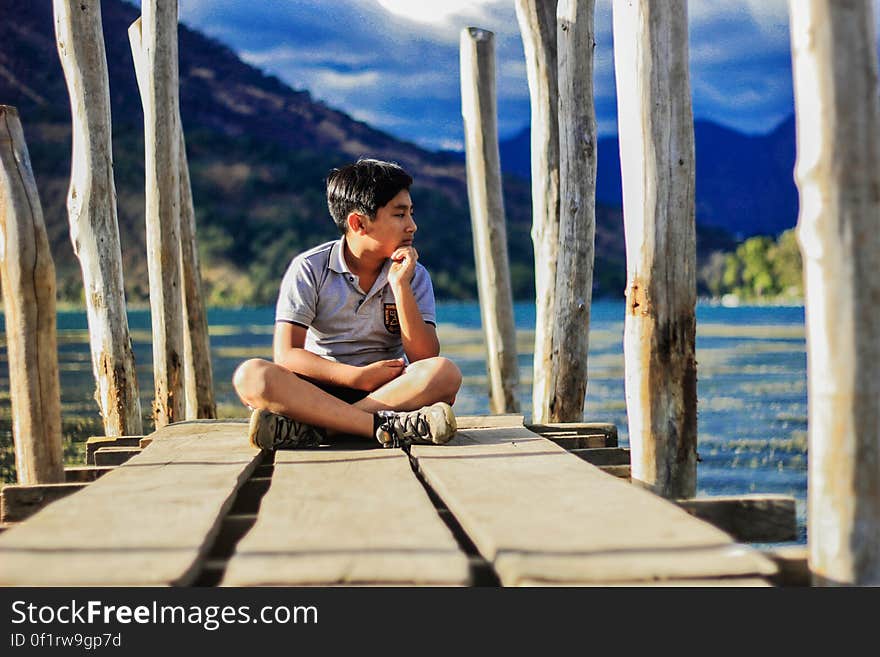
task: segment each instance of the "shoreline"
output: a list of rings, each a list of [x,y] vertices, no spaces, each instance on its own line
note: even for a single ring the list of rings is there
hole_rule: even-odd
[[[776,299],[738,299],[725,301],[725,297],[714,297],[698,296],[697,305],[717,307],[737,308],[758,307],[779,307],[800,308],[804,307],[803,299],[780,298]],[[245,305],[218,305],[206,307],[208,311],[236,311],[259,310],[267,308],[272,308],[275,304],[259,305]],[[70,313],[75,312],[86,312],[85,305],[66,302],[56,302],[56,312]],[[479,299],[437,299],[436,304],[441,305],[474,304],[478,303]],[[127,311],[142,312],[150,312],[150,305],[146,303],[135,302],[126,304]],[[602,297],[593,299],[593,303],[623,303],[625,298]],[[515,299],[513,305],[534,304],[535,299]],[[0,308],[0,316],[5,315]]]

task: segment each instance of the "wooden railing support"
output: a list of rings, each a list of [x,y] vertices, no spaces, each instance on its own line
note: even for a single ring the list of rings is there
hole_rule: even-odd
[[[624,338],[625,384],[633,479],[668,498],[691,498],[696,493],[697,403],[695,346],[696,260],[694,190],[694,133],[688,70],[687,0],[635,0],[613,4],[614,50],[627,260],[627,281]]]
[[[524,48],[531,104],[531,179],[533,220],[532,235],[535,258],[536,316],[532,402],[533,407],[532,422],[550,422],[550,370],[552,351],[552,329],[556,307],[555,300],[556,290],[557,250],[559,235],[559,141],[557,99],[558,95],[556,29],[557,0],[516,0],[515,8]]]
[[[184,354],[181,274],[179,93],[177,36],[178,24],[177,0],[144,0],[142,4],[144,73],[140,83],[144,111],[145,133],[146,208],[148,272],[152,323],[155,400],[152,408],[156,429],[184,418],[185,398],[183,380]]]
[[[5,316],[13,434],[17,479],[22,485],[64,482],[56,326],[56,278],[40,201],[18,113],[14,107],[0,105],[0,268]]]
[[[184,364],[185,416],[187,420],[215,418],[216,414],[206,308],[204,302],[198,252],[195,216],[182,121],[178,113],[178,123],[180,135],[179,156],[181,257],[180,268],[183,274],[182,304],[185,310],[185,320],[183,328]],[[142,30],[142,19],[138,18],[129,28],[128,32],[139,89],[144,87],[146,65],[143,51]]]
[[[182,121],[178,118],[180,129],[180,184],[181,266],[184,281],[182,302],[185,310],[184,336],[184,364],[185,416],[187,420],[216,418],[216,404],[214,396],[213,379],[206,305],[205,307],[198,251],[195,215]]]
[[[469,26],[461,31],[460,42],[462,113],[464,124],[468,191],[482,323],[486,340],[491,412],[496,414],[518,412],[519,404],[516,392],[519,376],[502,188],[497,128],[497,114],[495,72],[494,33]]]
[[[96,394],[106,435],[142,434],[142,419],[137,378],[126,310],[112,155],[109,81],[99,0],[54,0],[55,28],[59,55],[70,95],[73,140],[71,174],[67,203],[71,241],[82,268],[93,371],[97,388]]]
[[[790,8],[797,132],[796,178],[801,198],[797,232],[804,264],[806,299],[809,437],[808,534],[810,567],[815,584],[880,585],[880,343],[880,111],[875,26],[871,3],[824,0],[791,0]]]
[[[557,9],[557,45],[559,94],[558,107],[560,170],[559,242],[555,288],[556,310],[552,318],[552,358],[549,364],[549,417],[551,422],[576,422],[582,420],[587,383],[587,369],[595,235],[595,188],[597,168],[597,131],[593,92],[594,0],[560,0]]]

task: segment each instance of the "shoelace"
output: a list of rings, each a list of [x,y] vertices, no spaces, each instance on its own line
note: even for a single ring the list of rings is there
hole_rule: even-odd
[[[424,438],[430,435],[430,427],[424,416],[420,413],[414,413],[402,416],[398,415],[388,417],[382,428],[389,433],[392,439],[389,446],[396,448],[412,443],[410,437],[414,435],[419,437]]]

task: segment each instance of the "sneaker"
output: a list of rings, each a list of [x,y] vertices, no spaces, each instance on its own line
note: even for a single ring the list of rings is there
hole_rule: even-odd
[[[385,447],[398,447],[402,445],[417,444],[443,444],[449,441],[455,433],[457,428],[455,417],[450,404],[440,402],[411,412],[383,411],[378,411],[381,423],[376,432],[376,439]]]
[[[310,447],[317,447],[325,436],[323,431],[311,425],[299,422],[290,418],[263,410],[254,410],[251,417],[248,436],[250,444],[254,447],[265,450],[288,449]]]

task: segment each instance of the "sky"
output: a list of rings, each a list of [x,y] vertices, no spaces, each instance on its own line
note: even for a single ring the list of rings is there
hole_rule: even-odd
[[[180,21],[226,43],[248,63],[277,76],[295,89],[306,89],[317,99],[379,129],[431,149],[461,149],[463,136],[459,73],[459,36],[462,29],[471,26],[495,32],[499,135],[503,139],[521,131],[529,122],[529,95],[522,44],[512,0],[179,0]],[[767,133],[794,111],[787,0],[689,0],[691,81],[694,115],[751,134]],[[613,66],[611,0],[596,0],[594,90],[599,135],[616,134],[616,102]]]

